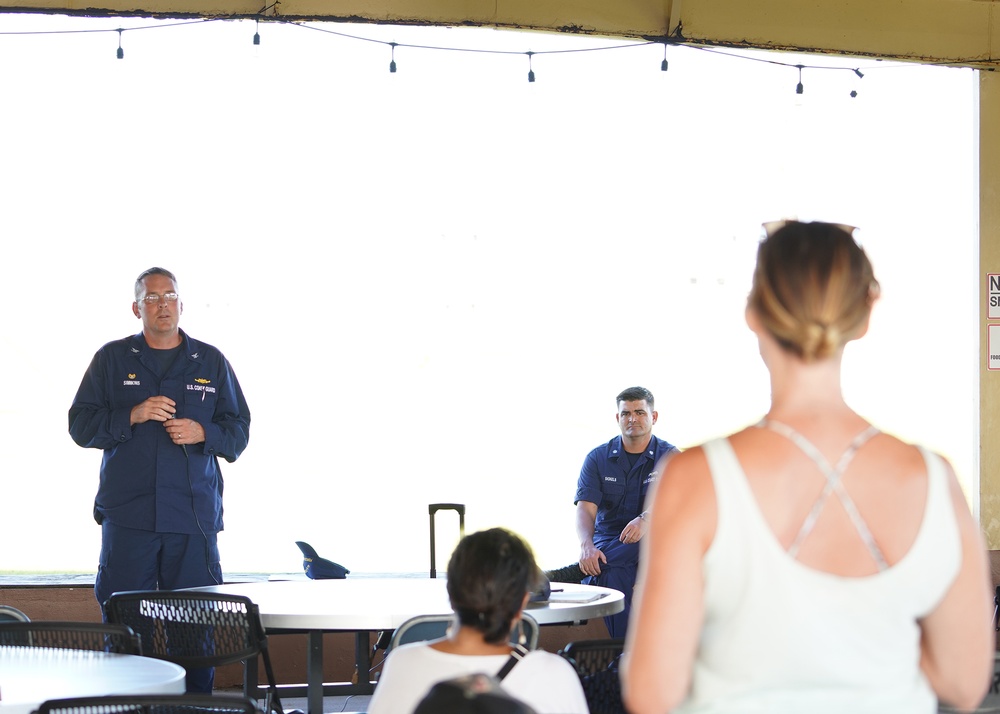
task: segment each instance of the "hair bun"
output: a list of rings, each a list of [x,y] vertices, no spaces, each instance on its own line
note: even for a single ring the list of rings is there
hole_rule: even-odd
[[[751,291],[748,302],[765,328],[782,347],[808,362],[833,356],[848,342],[863,333],[879,288],[867,256],[848,231],[836,224],[787,222],[761,242]]]
[[[826,325],[816,322],[811,322],[804,325],[802,338],[799,343],[803,357],[807,362],[832,356],[842,344],[842,333],[835,325]]]

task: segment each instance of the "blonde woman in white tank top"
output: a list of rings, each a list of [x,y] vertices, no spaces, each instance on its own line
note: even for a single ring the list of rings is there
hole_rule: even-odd
[[[845,343],[864,335],[878,288],[868,259],[845,226],[791,222],[771,227],[761,245],[746,315],[771,378],[772,406],[760,424],[669,458],[653,495],[622,673],[625,700],[631,714],[793,712],[934,714],[938,701],[969,710],[981,701],[991,680],[993,657],[991,586],[982,538],[950,466],[938,456],[879,431],[847,406],[841,392],[841,361]]]

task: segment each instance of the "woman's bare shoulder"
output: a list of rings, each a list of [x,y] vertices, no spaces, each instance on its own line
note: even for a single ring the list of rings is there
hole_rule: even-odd
[[[706,446],[710,441],[696,446],[672,453],[664,460],[663,477],[668,480],[682,482],[692,488],[703,488],[711,485],[711,473],[706,452]],[[754,431],[760,431],[748,426],[748,428],[725,437],[735,448],[747,441],[746,435]]]
[[[667,514],[678,523],[703,520],[710,525],[710,530],[714,529],[715,507],[715,490],[704,446],[695,446],[670,457],[664,467],[661,477],[656,486],[655,501],[657,512]]]
[[[947,461],[938,455],[915,444],[888,433],[881,432],[877,437],[873,438],[867,448],[859,452],[858,461],[868,477],[876,476],[881,479],[900,484],[908,482],[926,483],[928,468],[925,452],[940,458],[945,465],[946,471],[952,471]]]
[[[674,487],[692,486],[710,474],[703,444],[680,451],[674,452],[665,458],[661,473],[661,480],[678,484]]]

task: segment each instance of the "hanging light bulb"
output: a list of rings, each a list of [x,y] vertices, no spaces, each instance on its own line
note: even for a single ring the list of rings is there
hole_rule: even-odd
[[[253,37],[253,45],[258,46],[260,45],[259,24],[259,19],[256,22],[256,29],[255,33]]]
[[[528,50],[527,54],[529,65],[528,82],[531,83],[535,82],[535,75],[532,68],[531,63],[531,58],[534,53]]]
[[[661,71],[665,72],[668,71],[667,48],[667,44],[668,43],[664,42],[664,57],[661,63]]]
[[[390,42],[391,52],[391,61],[389,67],[390,73],[396,73],[397,67],[394,57],[394,50],[398,43]]]
[[[804,90],[802,80],[802,69],[805,67],[802,65],[796,65],[799,71],[799,79],[798,83],[796,87],[796,94],[802,95]]]
[[[123,59],[124,55],[123,49],[121,45],[121,41],[123,29],[118,27],[119,39],[119,45],[117,49],[117,59]]]

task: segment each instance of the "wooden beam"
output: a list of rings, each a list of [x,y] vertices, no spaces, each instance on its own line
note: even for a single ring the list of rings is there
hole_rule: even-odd
[[[980,354],[979,369],[980,385],[979,415],[980,419],[979,444],[979,518],[989,549],[1000,549],[1000,445],[1000,371],[989,369],[988,324],[1000,325],[1000,320],[989,320],[985,301],[988,293],[987,273],[1000,273],[1000,136],[995,128],[1000,124],[1000,72],[981,72],[979,92],[979,209],[980,225],[979,272]]]
[[[726,0],[688,0],[682,15],[681,33],[690,42],[744,47],[880,57],[931,63],[953,63],[964,66],[997,67],[1000,44],[1000,27],[995,25],[1000,16],[997,3],[974,0],[909,0],[905,3],[858,0],[834,3],[814,0],[759,0],[743,3]]]
[[[697,44],[856,55],[989,68],[1000,66],[996,53],[1000,45],[1000,3],[979,0],[853,0],[832,3],[825,0],[653,0],[396,0],[147,0],[0,0],[0,12],[42,12],[96,16],[119,15],[230,18],[278,16],[288,20],[336,21],[388,24],[466,25],[627,38],[657,39],[671,36],[677,41]]]

